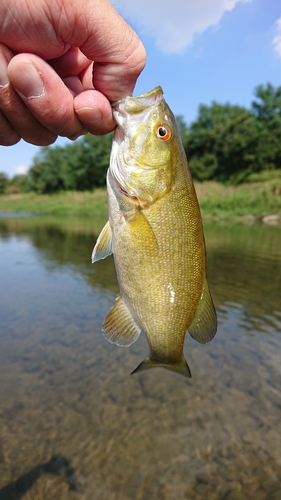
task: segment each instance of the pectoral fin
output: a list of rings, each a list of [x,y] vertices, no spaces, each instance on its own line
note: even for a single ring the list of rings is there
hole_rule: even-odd
[[[158,253],[158,244],[155,235],[151,226],[149,222],[141,210],[137,210],[134,212],[134,216],[127,219],[127,232],[131,235],[132,241],[137,248],[143,248],[152,255]]]
[[[141,328],[137,325],[125,303],[123,302],[122,297],[118,297],[117,301],[107,316],[103,325],[103,332],[106,339],[110,342],[125,347],[130,345],[137,340],[141,332]]]
[[[92,253],[92,263],[93,263],[101,259],[103,259],[112,254],[112,233],[109,221],[108,221],[102,230],[98,238],[95,246]]]
[[[206,343],[212,340],[216,332],[217,328],[217,320],[216,313],[210,293],[208,285],[207,280],[205,279],[202,292],[195,315],[193,320],[191,324],[188,328],[188,331],[193,338],[197,341],[201,343]]]

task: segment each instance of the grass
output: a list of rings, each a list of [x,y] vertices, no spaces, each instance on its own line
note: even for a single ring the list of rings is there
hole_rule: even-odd
[[[211,181],[195,184],[203,217],[208,218],[223,219],[260,218],[273,215],[281,219],[281,177],[276,177],[237,186],[227,186]],[[49,195],[39,195],[32,193],[4,195],[0,196],[0,212],[30,212],[40,214],[47,214],[85,216],[85,215],[103,217],[107,217],[107,201],[105,189],[99,188],[92,192],[66,192]]]
[[[276,218],[281,217],[281,180],[271,180],[264,182],[257,182],[245,184],[237,186],[226,186],[216,182],[206,182],[201,184],[197,184],[196,188],[201,210],[203,216],[223,219],[236,218],[234,219],[245,218],[261,218],[275,214]]]
[[[39,195],[35,193],[20,193],[0,196],[0,212],[29,212],[37,214],[62,215],[69,215],[82,216],[89,215],[101,217],[107,216],[107,203],[106,190],[100,188],[92,192],[64,192],[47,195]]]

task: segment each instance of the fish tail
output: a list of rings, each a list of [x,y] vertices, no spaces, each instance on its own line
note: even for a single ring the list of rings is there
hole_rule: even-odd
[[[183,355],[181,359],[179,362],[177,362],[165,363],[153,360],[148,356],[141,362],[131,374],[132,374],[145,370],[153,368],[161,367],[170,371],[172,371],[188,378],[191,378],[191,372],[189,367]]]

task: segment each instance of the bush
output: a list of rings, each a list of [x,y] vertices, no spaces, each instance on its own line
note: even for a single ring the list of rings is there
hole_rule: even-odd
[[[8,183],[8,178],[6,174],[2,172],[0,172],[0,195],[5,193]]]

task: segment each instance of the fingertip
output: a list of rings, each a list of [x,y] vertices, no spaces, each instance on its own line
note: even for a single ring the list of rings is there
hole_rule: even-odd
[[[15,131],[9,131],[9,133],[2,134],[2,131],[0,127],[0,146],[5,146],[7,147],[16,145],[21,139],[20,135]]]
[[[82,108],[77,111],[77,115],[84,128],[89,132],[94,135],[103,135],[112,132],[116,126],[116,124],[112,118],[107,118],[103,117],[99,110],[94,110],[90,108]]]
[[[90,133],[97,135],[101,135],[113,131],[116,125],[114,120],[110,103],[104,95],[94,90],[86,90],[74,98],[74,108],[79,119]]]
[[[8,64],[10,61],[14,56],[14,55],[8,47],[1,43],[0,44],[0,53],[2,53],[5,58]]]
[[[49,146],[55,143],[58,137],[59,136],[48,131],[44,132],[46,133],[42,133],[41,137],[37,138],[36,136],[36,139],[33,135],[24,137],[25,142],[41,147]]]

